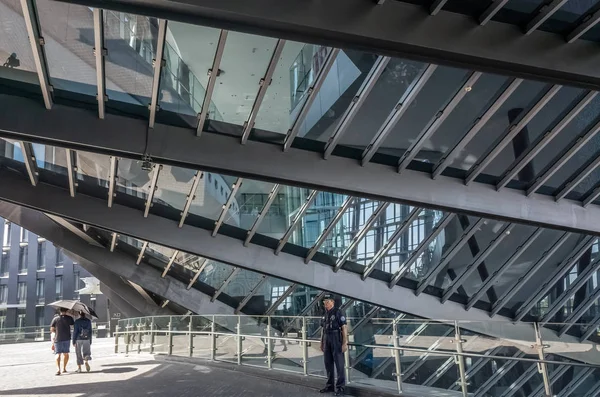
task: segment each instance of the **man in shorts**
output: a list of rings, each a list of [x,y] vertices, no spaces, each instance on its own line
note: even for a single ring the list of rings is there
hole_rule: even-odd
[[[74,324],[73,318],[67,314],[68,309],[62,308],[60,310],[60,315],[53,319],[50,326],[50,331],[55,333],[54,344],[54,349],[57,356],[56,361],[58,369],[56,375],[61,375],[61,364],[60,366],[61,356],[63,356],[63,373],[67,372],[66,367],[69,360],[71,337],[71,328]]]

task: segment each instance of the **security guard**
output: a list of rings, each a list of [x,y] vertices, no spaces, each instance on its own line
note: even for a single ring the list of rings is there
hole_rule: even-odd
[[[345,382],[344,354],[348,349],[347,325],[345,316],[340,309],[334,307],[335,303],[333,296],[330,294],[326,294],[323,299],[324,306],[326,311],[321,323],[322,327],[321,348],[324,354],[324,362],[328,379],[325,388],[320,390],[321,393],[334,392],[336,396],[343,395]],[[334,380],[334,365],[337,372],[337,384]]]

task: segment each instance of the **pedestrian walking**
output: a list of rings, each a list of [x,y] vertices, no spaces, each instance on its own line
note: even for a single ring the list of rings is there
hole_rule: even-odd
[[[69,359],[71,336],[71,326],[74,325],[74,319],[66,313],[69,311],[65,308],[59,308],[60,315],[54,318],[51,323],[50,328],[51,333],[56,333],[53,341],[54,345],[54,350],[57,357],[56,358],[57,369],[56,376],[61,375],[61,355],[63,359],[62,373],[67,373],[67,366]]]
[[[76,351],[77,362],[78,368],[76,372],[81,373],[82,371],[81,367],[85,364],[86,371],[89,372],[90,368],[89,361],[91,360],[92,326],[91,320],[87,318],[84,312],[79,312],[80,318],[74,321],[73,341],[73,345]]]
[[[334,299],[331,294],[326,294],[323,299],[323,303],[326,311],[321,324],[322,328],[321,345],[321,350],[324,354],[324,360],[327,376],[327,382],[326,387],[320,390],[321,393],[334,392],[336,396],[344,395],[345,381],[344,354],[348,348],[348,343],[347,324],[345,315],[340,309],[336,308]],[[335,380],[335,374],[337,371],[337,383]]]

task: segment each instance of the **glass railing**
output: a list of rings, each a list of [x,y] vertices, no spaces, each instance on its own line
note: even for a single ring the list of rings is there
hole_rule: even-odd
[[[45,325],[43,326],[32,326],[9,328],[0,328],[0,344],[46,341],[50,341],[51,334],[49,325]],[[102,337],[107,335],[108,327],[108,323],[99,323],[93,322],[92,325],[94,337]]]
[[[349,318],[349,348],[345,354],[346,378],[350,386],[371,388],[418,395],[471,396],[528,396],[532,395],[595,396],[589,392],[600,389],[600,347],[590,340],[580,340],[569,335],[558,337],[554,331],[539,328],[537,324],[496,322],[458,322],[419,320],[407,320],[404,315],[396,318]],[[319,377],[326,376],[320,347],[321,317],[301,317],[222,315],[148,317],[120,320],[115,337],[115,353],[145,352],[201,358]]]
[[[304,95],[309,88],[316,75],[324,63],[328,51],[328,47],[309,44],[305,44],[290,67],[290,71],[291,109],[293,110],[302,99]]]

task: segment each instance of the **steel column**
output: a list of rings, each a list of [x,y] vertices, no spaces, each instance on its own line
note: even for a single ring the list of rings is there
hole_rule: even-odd
[[[525,28],[525,34],[528,35],[537,29],[548,19],[556,12],[565,4],[570,0],[554,0],[549,4],[545,5],[540,9],[538,13],[532,20],[528,22]]]
[[[35,155],[32,144],[28,142],[20,141],[19,144],[21,148],[23,159],[27,172],[30,181],[33,186],[36,186],[38,182],[38,178],[39,174],[36,160]]]
[[[118,234],[115,232],[114,231],[111,235],[110,250],[112,252],[113,252],[118,243],[117,238],[118,238]]]
[[[150,114],[149,115],[149,128],[154,128],[155,124],[156,114],[159,109],[159,98],[163,64],[164,64],[164,50],[166,41],[167,25],[167,20],[163,19],[159,19],[158,24],[159,24],[158,29],[156,51],[155,57],[153,60],[153,77],[152,84],[151,101],[149,105]]]
[[[77,154],[74,150],[66,149],[67,176],[69,183],[69,190],[71,197],[75,196],[77,185]]]
[[[392,327],[393,329],[392,334],[394,350],[395,373],[393,374],[396,378],[398,392],[402,394],[402,376],[401,357],[401,353],[399,349],[399,339],[396,320],[393,321]]]
[[[235,199],[237,193],[241,186],[243,182],[243,178],[237,178],[236,182],[234,183],[232,187],[226,203],[223,205],[222,210],[218,218],[215,223],[215,228],[213,229],[212,236],[216,236],[218,232],[220,227],[225,220],[231,206],[231,205]]]
[[[211,298],[211,302],[214,302],[217,298],[224,290],[226,287],[238,273],[239,273],[241,269],[237,267],[236,266],[228,277],[214,294]]]
[[[260,280],[257,284],[244,298],[239,304],[235,310],[235,314],[239,314],[241,311],[250,300],[262,286],[265,282],[267,278],[267,276],[263,275]]]
[[[144,217],[148,216],[150,208],[152,205],[153,198],[156,190],[157,190],[157,183],[159,176],[160,172],[162,169],[162,165],[154,164],[153,169],[154,173],[152,177],[151,182],[147,196],[144,213]]]
[[[179,254],[179,250],[175,250],[169,260],[161,276],[163,278],[165,278],[168,272],[172,266],[175,262],[176,259]]]
[[[137,257],[136,261],[136,265],[139,265],[144,257],[145,251],[147,248],[149,243],[146,241],[144,241],[141,249]]]
[[[114,156],[110,157],[109,173],[109,177],[108,184],[109,182],[108,191],[108,207],[112,207],[114,197],[116,196],[116,181],[117,177],[118,159]]]
[[[183,210],[181,214],[181,219],[179,223],[180,229],[184,224],[192,204],[196,196],[196,192],[200,181],[204,177],[204,173],[201,171],[196,171],[193,178],[193,182],[189,193],[186,197],[186,201]]]
[[[468,386],[465,369],[466,367],[463,354],[463,345],[464,341],[462,338],[458,321],[455,321],[455,339],[457,354],[457,362],[459,369],[460,380],[460,384],[463,396],[464,397],[468,397]]]
[[[542,375],[546,396],[552,396],[551,386],[549,381],[547,365],[542,362],[537,363],[538,371]],[[537,346],[539,360],[543,361],[545,358],[544,348],[546,347],[543,342],[540,329],[539,324],[535,323],[534,324],[536,339],[536,348]]]
[[[98,104],[98,117],[103,120],[105,116],[105,103],[108,99],[105,86],[105,57],[107,54],[107,50],[104,45],[104,25],[103,10],[99,8],[93,8],[94,34],[94,50],[96,71],[97,93],[96,97]]]
[[[595,13],[587,15],[583,20],[583,22],[575,27],[567,36],[566,39],[568,43],[572,43],[578,39],[594,27],[600,22],[600,12],[596,11]]]
[[[302,205],[298,210],[288,228],[279,242],[275,250],[275,255],[278,255],[286,244],[300,221],[312,204],[316,198],[316,197],[319,192],[316,190],[312,190]]]
[[[192,288],[192,287],[195,283],[208,264],[208,260],[206,258],[202,258],[201,264],[199,268],[194,275],[187,287],[188,290]]]
[[[208,71],[208,75],[209,77],[207,85],[205,88],[205,95],[203,101],[201,110],[198,116],[198,124],[196,134],[198,137],[202,134],[205,122],[207,118],[217,77],[220,75],[220,66],[228,34],[228,30],[221,30],[212,66]]]
[[[507,4],[509,0],[494,0],[482,14],[479,18],[479,22],[482,26],[488,23],[503,7]]]

